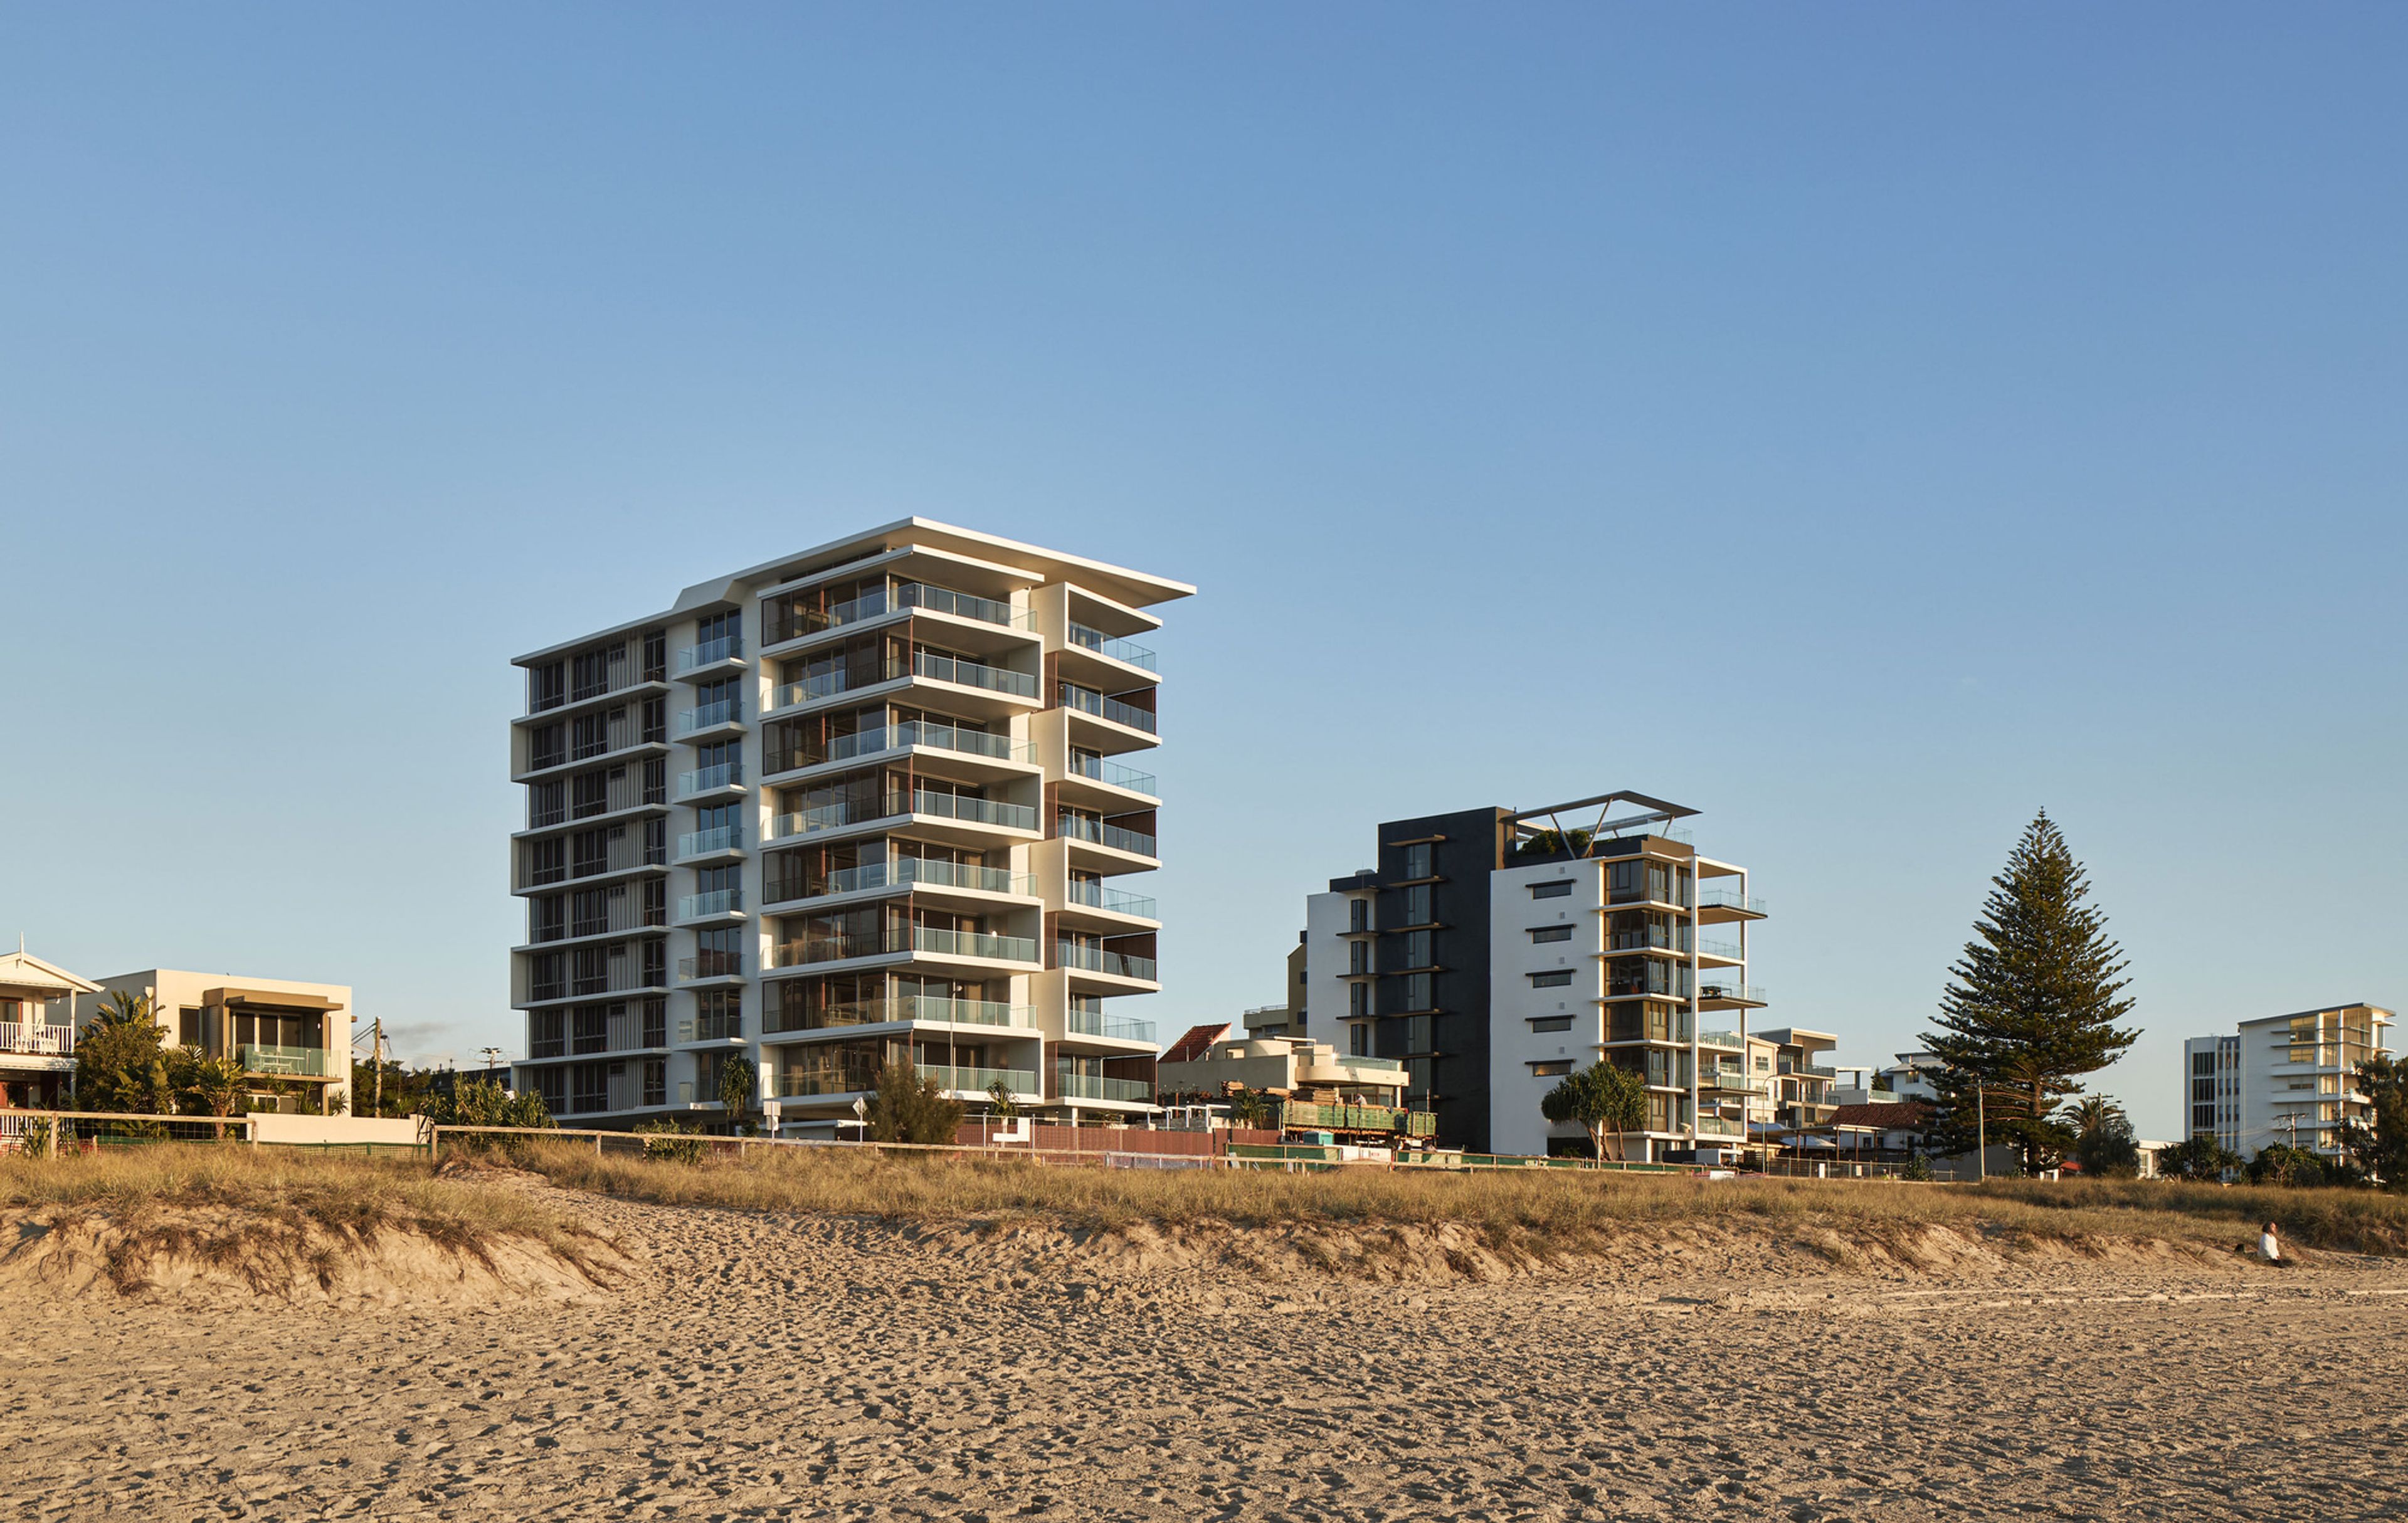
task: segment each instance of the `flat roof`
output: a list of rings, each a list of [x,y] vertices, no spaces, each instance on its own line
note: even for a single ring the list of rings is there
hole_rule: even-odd
[[[864,553],[884,548],[883,541],[900,533],[911,536],[910,543],[980,556],[1041,578],[1064,570],[1079,573],[1082,585],[1136,608],[1194,595],[1195,585],[914,515],[846,536],[818,546],[785,553],[750,568],[687,587],[668,609],[598,629],[515,657],[512,664],[522,665],[675,617],[681,610],[724,600],[735,583],[766,580],[788,581],[864,557]]]

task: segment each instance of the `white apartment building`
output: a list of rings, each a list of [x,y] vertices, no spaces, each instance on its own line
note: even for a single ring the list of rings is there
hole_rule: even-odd
[[[1404,1062],[1407,1103],[1434,1111],[1440,1145],[1501,1153],[1543,1154],[1585,1144],[1581,1128],[1548,1124],[1539,1102],[1564,1075],[1603,1059],[1641,1076],[1649,1092],[1646,1125],[1622,1141],[1626,1157],[1659,1159],[1672,1151],[1737,1149],[1748,1141],[1751,1099],[1772,1098],[1781,1077],[1778,1042],[1764,1047],[1765,1074],[1751,1073],[1747,1027],[1764,994],[1749,982],[1748,927],[1766,914],[1742,866],[1700,854],[1675,822],[1697,812],[1628,792],[1529,811],[1479,810],[1382,824],[1377,862],[1307,898],[1303,1000],[1317,1032],[1346,1028],[1345,1050]],[[1569,817],[1594,807],[1598,818],[1584,827]],[[1607,818],[1622,803],[1641,812]]]
[[[2372,1123],[2372,1103],[2355,1083],[2358,1065],[2384,1052],[2394,1013],[2361,1001],[2242,1022],[2234,1035],[2189,1039],[2184,1046],[2183,1076],[2189,1125],[2186,1136],[2214,1135],[2224,1147],[2247,1158],[2272,1143],[2293,1144],[2328,1155],[2339,1155],[2341,1128],[2351,1122]]]
[[[687,588],[669,609],[518,657],[528,682],[528,711],[512,724],[512,776],[526,791],[525,826],[513,834],[512,891],[527,901],[527,936],[513,951],[513,1003],[527,1014],[529,1056],[518,1072],[563,1117],[607,1127],[675,1113],[716,1116],[724,1065],[740,1055],[758,1065],[761,1093],[804,1128],[849,1116],[886,1061],[905,1057],[975,1105],[998,1083],[1024,1108],[1059,1120],[1143,1114],[1154,1106],[1154,1025],[1107,1010],[1108,999],[1156,991],[1156,902],[1118,884],[1158,866],[1155,777],[1123,759],[1155,747],[1158,682],[1149,608],[1194,592],[1187,584],[912,517]]]

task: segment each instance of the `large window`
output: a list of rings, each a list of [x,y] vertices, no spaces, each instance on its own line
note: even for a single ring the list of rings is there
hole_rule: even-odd
[[[1410,880],[1426,878],[1433,875],[1433,847],[1429,842],[1408,844],[1404,849],[1403,877]]]

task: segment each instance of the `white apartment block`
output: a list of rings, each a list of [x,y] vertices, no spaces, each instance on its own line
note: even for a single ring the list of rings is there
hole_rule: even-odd
[[[2247,1158],[2272,1143],[2293,1144],[2328,1155],[2339,1154],[2341,1128],[2351,1122],[2372,1124],[2372,1102],[2356,1085],[2358,1065],[2384,1052],[2394,1013],[2361,1001],[2243,1022],[2233,1035],[2189,1039],[2184,1046],[2183,1075],[2189,1124],[2186,1136],[2214,1135],[2223,1146]]]
[[[1154,652],[1134,640],[1160,626],[1149,608],[1194,592],[1174,582],[913,517],[685,589],[670,609],[523,655],[528,711],[512,724],[512,776],[526,791],[525,826],[513,835],[512,890],[527,903],[526,939],[513,950],[513,1003],[527,1014],[529,1056],[517,1072],[566,1120],[609,1127],[673,1114],[714,1121],[724,1064],[749,1056],[789,1123],[807,1129],[849,1118],[886,1061],[906,1057],[977,1107],[998,1083],[1023,1109],[1058,1119],[1125,1118],[1154,1108],[1154,1024],[1107,1010],[1108,999],[1156,991],[1156,901],[1118,884],[1158,865],[1155,777],[1123,759],[1155,747],[1158,681]]]
[[[1742,866],[1700,854],[1675,822],[1697,812],[1627,791],[1534,811],[1478,810],[1383,824],[1377,862],[1307,898],[1303,998],[1316,1033],[1346,1027],[1345,1050],[1405,1063],[1408,1103],[1435,1112],[1439,1145],[1508,1154],[1548,1154],[1585,1143],[1579,1127],[1549,1125],[1540,1100],[1565,1075],[1603,1059],[1641,1076],[1649,1095],[1644,1127],[1622,1139],[1627,1157],[1658,1159],[1672,1152],[1736,1150],[1751,1138],[1750,1120],[1767,1121],[1787,1070],[1780,1042],[1757,1042],[1765,1072],[1753,1073],[1747,1023],[1765,999],[1749,979],[1748,927],[1766,914]],[[1584,828],[1568,817],[1593,807],[1598,818]],[[1611,809],[1627,802],[1641,812],[1610,820]]]
[[[76,1063],[74,1004],[79,996],[97,993],[99,986],[24,951],[22,942],[18,952],[0,956],[0,1112],[22,1109],[52,1110],[68,1108]],[[0,1115],[0,1145],[22,1133]]]

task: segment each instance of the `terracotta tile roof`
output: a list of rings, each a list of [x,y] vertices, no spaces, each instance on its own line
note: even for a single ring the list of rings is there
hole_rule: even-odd
[[[1229,1023],[1194,1026],[1160,1056],[1160,1062],[1186,1062],[1200,1059],[1214,1042],[1230,1030]]]
[[[1832,1127],[1875,1127],[1885,1130],[1898,1129],[1913,1130],[1928,1126],[1935,1113],[1927,1101],[1914,1099],[1895,1102],[1843,1105],[1833,1108],[1828,1123]]]

